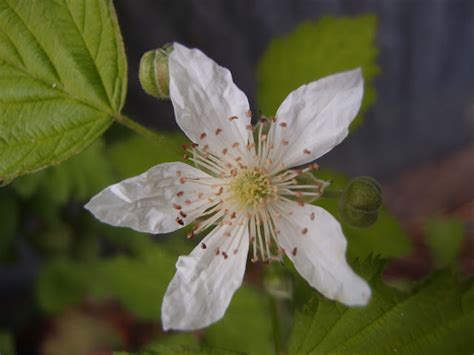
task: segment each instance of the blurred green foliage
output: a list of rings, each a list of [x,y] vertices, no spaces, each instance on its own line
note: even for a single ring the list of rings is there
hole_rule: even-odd
[[[4,332],[0,332],[0,354],[11,355],[15,355],[14,344],[14,340],[11,334]]]
[[[268,300],[262,293],[249,286],[243,286],[235,294],[224,318],[220,321],[206,329],[204,336],[204,343],[213,348],[221,348],[230,349],[247,354],[271,354],[273,350],[272,335],[272,325]]]
[[[459,254],[461,247],[466,235],[466,229],[463,221],[455,218],[439,218],[432,217],[426,222],[424,230],[426,237],[426,242],[430,249],[437,267],[444,267],[454,262]]]
[[[148,348],[147,350],[135,353],[121,352],[114,352],[114,355],[224,355],[243,354],[243,353],[232,351],[226,349],[218,348],[212,348],[202,347],[190,345],[178,345],[172,346],[162,345],[159,345]]]
[[[375,44],[375,40],[377,25],[377,19],[373,14],[354,17],[325,17],[315,22],[303,23],[286,36],[272,40],[263,55],[258,65],[257,78],[258,76],[257,96],[260,108],[264,114],[269,115],[275,114],[279,106],[288,94],[302,85],[336,73],[362,67],[365,84],[364,97],[360,113],[351,125],[351,130],[360,124],[364,113],[375,101],[376,93],[373,83],[373,78],[380,72],[376,62],[378,51]]]
[[[407,354],[455,354],[470,353],[474,347],[472,332],[474,324],[474,286],[473,281],[461,285],[450,271],[438,272],[420,284],[413,292],[405,294],[388,287],[381,281],[380,276],[383,269],[383,262],[370,258],[355,267],[358,273],[371,282],[372,298],[368,307],[358,308],[349,308],[316,294],[312,298],[297,316],[289,346],[289,354],[345,354],[349,353],[366,354],[386,354],[390,353]]]

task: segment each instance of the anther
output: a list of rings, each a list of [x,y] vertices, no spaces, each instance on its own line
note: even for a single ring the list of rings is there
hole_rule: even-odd
[[[266,141],[267,137],[267,135],[266,134],[262,134],[261,136],[261,140],[264,141]]]
[[[188,232],[186,236],[187,239],[193,239],[195,235],[194,232],[195,231],[190,231],[192,232]]]
[[[215,134],[216,136],[219,135],[222,131],[222,129],[218,128],[215,130]]]
[[[253,130],[254,130],[252,125],[246,125],[246,129],[253,132]]]
[[[202,141],[205,137],[206,139],[207,134],[203,132],[203,134],[202,132],[199,137]]]
[[[231,233],[228,231],[227,230],[224,234],[224,236],[229,237],[231,236]]]
[[[239,147],[241,145],[237,142],[236,142],[232,144],[232,148],[234,148],[234,149]]]
[[[250,110],[246,111],[246,116],[249,118],[253,117],[252,116],[252,112],[253,111]]]
[[[229,149],[225,148],[222,150],[222,154],[225,155],[227,154],[228,150]]]
[[[239,118],[236,116],[231,116],[230,118],[229,116],[229,121],[233,121]]]
[[[173,207],[174,208],[178,210],[181,210],[182,208],[180,205],[176,204],[174,204]]]
[[[179,213],[181,217],[186,218],[187,216],[187,214],[186,214],[181,210]]]
[[[201,247],[202,249],[206,249],[207,247],[208,246],[204,243],[201,243]]]
[[[307,149],[304,149],[304,153],[308,155],[311,154],[311,151]]]
[[[186,179],[187,181],[186,177],[182,176],[179,180],[181,184],[182,184],[186,183]]]
[[[192,148],[197,148],[199,145],[200,144],[194,143],[191,144]]]
[[[184,154],[183,157],[184,160],[188,160],[189,159],[189,155],[188,154]]]
[[[188,144],[183,144],[182,147],[184,150],[188,150],[189,148]]]
[[[188,206],[191,205],[192,201],[188,199],[187,201],[186,199],[184,203]]]
[[[297,248],[295,247],[292,251],[292,255],[295,256],[296,256],[297,252]]]
[[[310,163],[308,166],[309,170],[315,170],[319,169],[319,165],[316,163]]]
[[[288,145],[289,143],[289,141],[284,139],[282,139],[281,142],[283,145]]]
[[[226,259],[228,258],[228,254],[226,252],[222,252],[222,254],[225,260]]]
[[[198,198],[202,198],[204,194],[201,192],[198,193]]]
[[[220,249],[218,248],[216,248],[215,255],[219,255],[220,253]]]
[[[310,219],[313,220],[315,219],[315,214],[313,211],[310,215]]]
[[[235,255],[238,253],[238,249],[234,249],[233,252],[234,256]]]
[[[176,195],[179,197],[183,196],[184,195],[184,191],[179,191],[179,193],[178,191]]]
[[[184,222],[179,216],[178,218],[177,216],[176,221],[179,225],[184,226]]]
[[[304,207],[305,204],[304,201],[300,200],[298,200],[297,203],[299,206]]]
[[[281,122],[279,125],[280,127],[285,128],[287,127],[287,123],[285,122]]]
[[[303,228],[301,232],[304,236],[305,235],[308,233],[308,228]]]

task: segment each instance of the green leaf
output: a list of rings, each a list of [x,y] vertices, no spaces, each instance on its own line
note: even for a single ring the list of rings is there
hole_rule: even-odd
[[[235,294],[223,319],[206,329],[204,337],[204,342],[211,347],[220,347],[234,350],[248,354],[269,354],[273,353],[271,320],[268,299],[261,293],[249,286],[242,286]]]
[[[344,233],[348,241],[348,256],[351,258],[359,258],[364,259],[371,254],[378,255],[385,258],[390,257],[397,257],[407,255],[411,249],[411,241],[397,220],[384,208],[380,208],[378,219],[371,227],[362,229],[349,226],[341,221],[339,217],[338,200],[336,199],[322,198],[314,203],[326,209],[339,219],[342,225]],[[331,188],[342,190],[349,182],[349,178],[341,174],[326,170],[322,170],[315,173],[318,178],[325,180],[332,180]]]
[[[0,181],[7,183],[18,176],[56,164],[78,153],[96,140],[113,121],[113,117],[121,111],[126,93],[126,58],[115,12],[111,0],[0,0],[0,119]]]
[[[426,241],[432,253],[438,267],[446,266],[455,260],[459,253],[464,239],[466,235],[466,232],[464,222],[455,218],[447,218],[443,219],[439,218],[431,218],[426,223],[425,228]]]
[[[104,143],[99,140],[88,148],[81,154],[60,165],[32,175],[21,177],[12,184],[15,189],[23,198],[29,198],[38,193],[49,201],[55,204],[63,204],[72,199],[78,201],[83,201],[88,199],[102,189],[111,184],[116,180],[112,173],[112,167],[107,157]]]
[[[365,83],[364,94],[361,112],[352,124],[351,128],[354,128],[362,122],[362,114],[374,103],[376,94],[373,79],[380,72],[376,64],[377,50],[375,46],[375,37],[377,25],[376,18],[373,14],[355,17],[325,17],[315,23],[309,22],[300,25],[288,35],[272,41],[259,62],[257,74],[258,79],[257,96],[261,110],[266,114],[271,115],[275,113],[281,103],[289,93],[305,83],[317,80],[323,77],[362,66]]]
[[[161,141],[154,141],[138,136],[133,136],[118,142],[112,145],[109,150],[109,157],[118,176],[122,179],[141,174],[153,166],[160,163],[178,161],[182,160],[184,152],[182,145],[188,142],[187,138],[180,133],[163,133]]]
[[[463,354],[470,354],[474,348],[474,339],[471,334],[474,324],[474,286],[472,281],[461,285],[449,271],[439,272],[421,284],[411,294],[403,294],[385,285],[380,278],[382,263],[375,260],[368,260],[360,266],[361,270],[356,270],[365,278],[371,279],[372,299],[368,307],[358,308],[349,308],[318,295],[314,296],[306,306],[296,317],[293,331],[289,346],[289,354]]]

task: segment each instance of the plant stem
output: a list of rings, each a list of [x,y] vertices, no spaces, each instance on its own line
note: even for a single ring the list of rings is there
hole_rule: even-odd
[[[283,353],[282,351],[281,336],[282,336],[281,331],[281,326],[279,316],[278,302],[274,297],[270,295],[269,297],[270,301],[270,307],[272,323],[273,333],[273,338],[274,344],[275,354],[279,355]]]
[[[152,140],[159,141],[161,141],[163,137],[158,133],[154,131],[149,129],[133,120],[126,116],[121,114],[118,114],[118,115],[114,117],[117,122],[142,136]]]

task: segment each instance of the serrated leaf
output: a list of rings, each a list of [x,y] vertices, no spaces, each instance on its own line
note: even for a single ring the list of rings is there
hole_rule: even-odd
[[[397,257],[407,255],[411,249],[411,242],[407,234],[402,228],[398,221],[385,208],[381,208],[377,222],[368,228],[355,228],[341,222],[344,233],[348,241],[348,255],[351,259],[356,258],[364,259],[371,254],[378,255],[385,258],[390,257]],[[327,170],[316,171],[315,176],[324,180],[332,180],[331,188],[342,190],[349,183],[349,178],[339,173]],[[337,199],[322,198],[313,203],[326,209],[330,212],[339,220],[338,203]]]
[[[328,300],[316,294],[301,312],[297,315],[289,346],[289,354],[461,354],[470,354],[474,348],[474,340],[471,334],[474,326],[474,287],[472,282],[461,285],[449,271],[439,272],[418,286],[415,291],[409,294],[403,294],[385,285],[380,279],[381,262],[370,260],[363,265],[366,271],[357,271],[365,277],[371,273],[372,300],[366,308],[348,308],[336,302]]]
[[[446,266],[455,260],[459,253],[466,234],[465,226],[462,220],[459,220],[455,218],[431,218],[425,224],[424,229],[427,244],[431,251],[438,267]]]
[[[97,139],[112,122],[114,117],[122,108],[126,92],[126,58],[115,12],[111,0],[0,0],[0,88],[0,181],[7,183],[18,176],[58,163],[78,153]]]
[[[247,354],[269,354],[273,353],[271,320],[268,299],[266,296],[249,286],[243,285],[235,294],[223,319],[206,329],[204,337],[205,343],[212,347],[220,347],[235,350]]]
[[[377,50],[375,46],[375,37],[377,25],[376,17],[372,14],[355,17],[325,17],[314,23],[309,22],[300,25],[288,35],[274,40],[270,44],[259,62],[257,74],[258,78],[257,97],[261,110],[268,115],[274,115],[281,103],[289,93],[305,83],[317,80],[323,77],[362,66],[365,83],[364,96],[361,112],[350,127],[355,128],[362,120],[362,114],[374,103],[376,94],[373,81],[379,70],[376,64]]]

